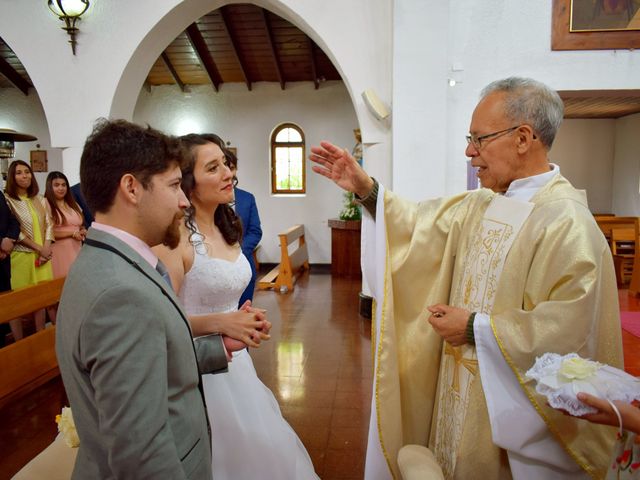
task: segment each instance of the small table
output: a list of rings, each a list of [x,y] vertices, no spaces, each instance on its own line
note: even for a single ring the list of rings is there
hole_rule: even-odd
[[[329,219],[328,224],[332,231],[331,273],[335,276],[341,276],[358,278],[361,277],[360,260],[361,253],[360,244],[361,220],[350,221],[335,219]]]

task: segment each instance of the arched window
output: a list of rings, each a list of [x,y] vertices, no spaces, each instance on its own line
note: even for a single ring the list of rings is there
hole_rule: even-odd
[[[305,147],[304,134],[298,126],[290,123],[286,123],[278,126],[273,132],[271,139],[271,185],[273,194],[296,194],[305,193],[306,189],[305,162]]]

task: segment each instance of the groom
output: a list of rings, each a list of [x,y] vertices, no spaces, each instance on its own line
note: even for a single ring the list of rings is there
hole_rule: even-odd
[[[201,387],[200,374],[225,371],[230,351],[246,347],[217,334],[192,341],[190,327],[166,276],[166,271],[150,248],[161,243],[175,249],[179,240],[179,223],[188,202],[180,187],[182,153],[177,140],[150,128],[144,128],[121,120],[102,121],[97,124],[85,144],[80,167],[81,182],[88,205],[96,216],[84,246],[67,277],[58,312],[56,348],[60,370],[72,409],[80,442],[73,479],[135,478],[140,479],[212,479],[209,427]]]

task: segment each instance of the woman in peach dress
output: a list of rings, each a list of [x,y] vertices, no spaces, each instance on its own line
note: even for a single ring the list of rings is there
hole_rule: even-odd
[[[52,219],[55,242],[52,246],[53,253],[52,264],[54,278],[65,277],[71,265],[75,260],[79,252],[86,234],[83,224],[82,210],[78,205],[71,193],[67,178],[62,172],[53,171],[47,176],[45,196],[49,212]]]

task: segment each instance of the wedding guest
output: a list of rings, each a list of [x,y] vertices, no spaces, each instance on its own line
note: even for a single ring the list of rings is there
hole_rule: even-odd
[[[72,194],[74,198],[82,210],[85,228],[87,229],[92,225],[90,224],[94,221],[94,217],[91,210],[87,204],[81,189],[81,184],[77,183],[70,188]]]
[[[49,215],[53,222],[53,229],[55,242],[52,246],[53,253],[52,264],[54,278],[66,277],[70,266],[76,258],[79,252],[86,234],[86,230],[83,224],[82,211],[71,193],[67,178],[62,172],[52,170],[47,177],[45,195]]]
[[[11,264],[10,255],[18,238],[20,230],[19,223],[10,209],[3,195],[0,195],[0,292],[11,290]],[[0,347],[4,346],[6,334],[9,330],[9,327],[5,322],[0,325]]]
[[[51,262],[52,256],[53,228],[46,209],[46,201],[43,196],[38,194],[39,188],[30,166],[22,160],[14,160],[9,167],[5,192],[6,200],[20,224],[20,235],[11,253],[11,288],[15,289],[35,284],[53,278]],[[10,321],[11,330],[16,341],[24,337],[21,318]],[[44,309],[34,313],[36,331],[44,329],[46,317]]]
[[[618,433],[606,479],[640,479],[640,403],[636,401],[630,404],[622,401],[610,401],[582,392],[577,394],[578,399],[584,403],[596,409],[597,413],[587,414],[580,417],[593,423],[618,427],[622,433]]]

